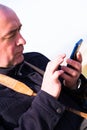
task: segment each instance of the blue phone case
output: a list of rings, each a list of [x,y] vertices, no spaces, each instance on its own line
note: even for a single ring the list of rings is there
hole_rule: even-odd
[[[76,54],[83,41],[83,39],[80,39],[75,45],[72,52],[70,57],[71,59],[75,59],[76,61]]]

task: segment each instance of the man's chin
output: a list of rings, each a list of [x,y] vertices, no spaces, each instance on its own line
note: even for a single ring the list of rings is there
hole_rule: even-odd
[[[24,58],[24,56],[22,55],[16,59],[14,65],[21,64],[19,63],[23,62]]]

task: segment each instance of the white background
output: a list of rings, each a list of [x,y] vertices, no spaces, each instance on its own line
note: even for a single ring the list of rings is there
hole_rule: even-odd
[[[58,55],[58,54],[65,53],[69,56],[74,45],[80,38],[83,38],[83,40],[87,40],[86,38],[87,36],[87,0],[0,0],[0,4],[4,4],[10,7],[16,12],[20,19],[23,25],[22,29],[22,33],[27,42],[27,43],[25,46],[25,52],[33,51],[37,51],[42,53],[51,59]]]

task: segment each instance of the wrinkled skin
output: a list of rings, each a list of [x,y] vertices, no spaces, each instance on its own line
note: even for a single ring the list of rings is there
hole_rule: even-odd
[[[21,25],[20,21],[17,16],[11,9],[4,7],[2,8],[0,8],[0,67],[7,67],[18,64],[19,63],[23,61],[23,53],[22,55],[24,47],[23,46],[26,42],[20,33],[20,30],[22,25]]]

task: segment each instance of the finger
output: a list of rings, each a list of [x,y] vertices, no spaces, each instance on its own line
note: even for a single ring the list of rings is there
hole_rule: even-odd
[[[54,79],[58,80],[58,78],[65,72],[62,70],[57,70],[59,71],[55,71],[53,75]]]
[[[80,52],[77,52],[76,57],[77,61],[81,63],[82,61],[82,56]]]
[[[66,63],[67,61],[67,65],[68,63],[71,67],[72,65],[72,68],[68,67],[69,68],[73,70],[74,69],[78,71],[81,71],[82,67],[81,63],[77,61],[71,59],[67,59]]]
[[[63,73],[61,74],[61,78],[62,78],[67,81],[71,81],[72,76],[69,75],[65,73]]]
[[[64,61],[65,55],[66,54],[62,55],[59,56],[55,59],[49,62],[47,66],[47,70],[51,72],[52,73],[54,73],[57,69],[58,71],[58,66]]]
[[[62,66],[61,68],[65,73],[63,74],[68,75],[70,75],[72,77],[78,77],[79,74],[80,76],[81,71],[81,67],[80,67],[76,69],[67,67],[68,66]]]

